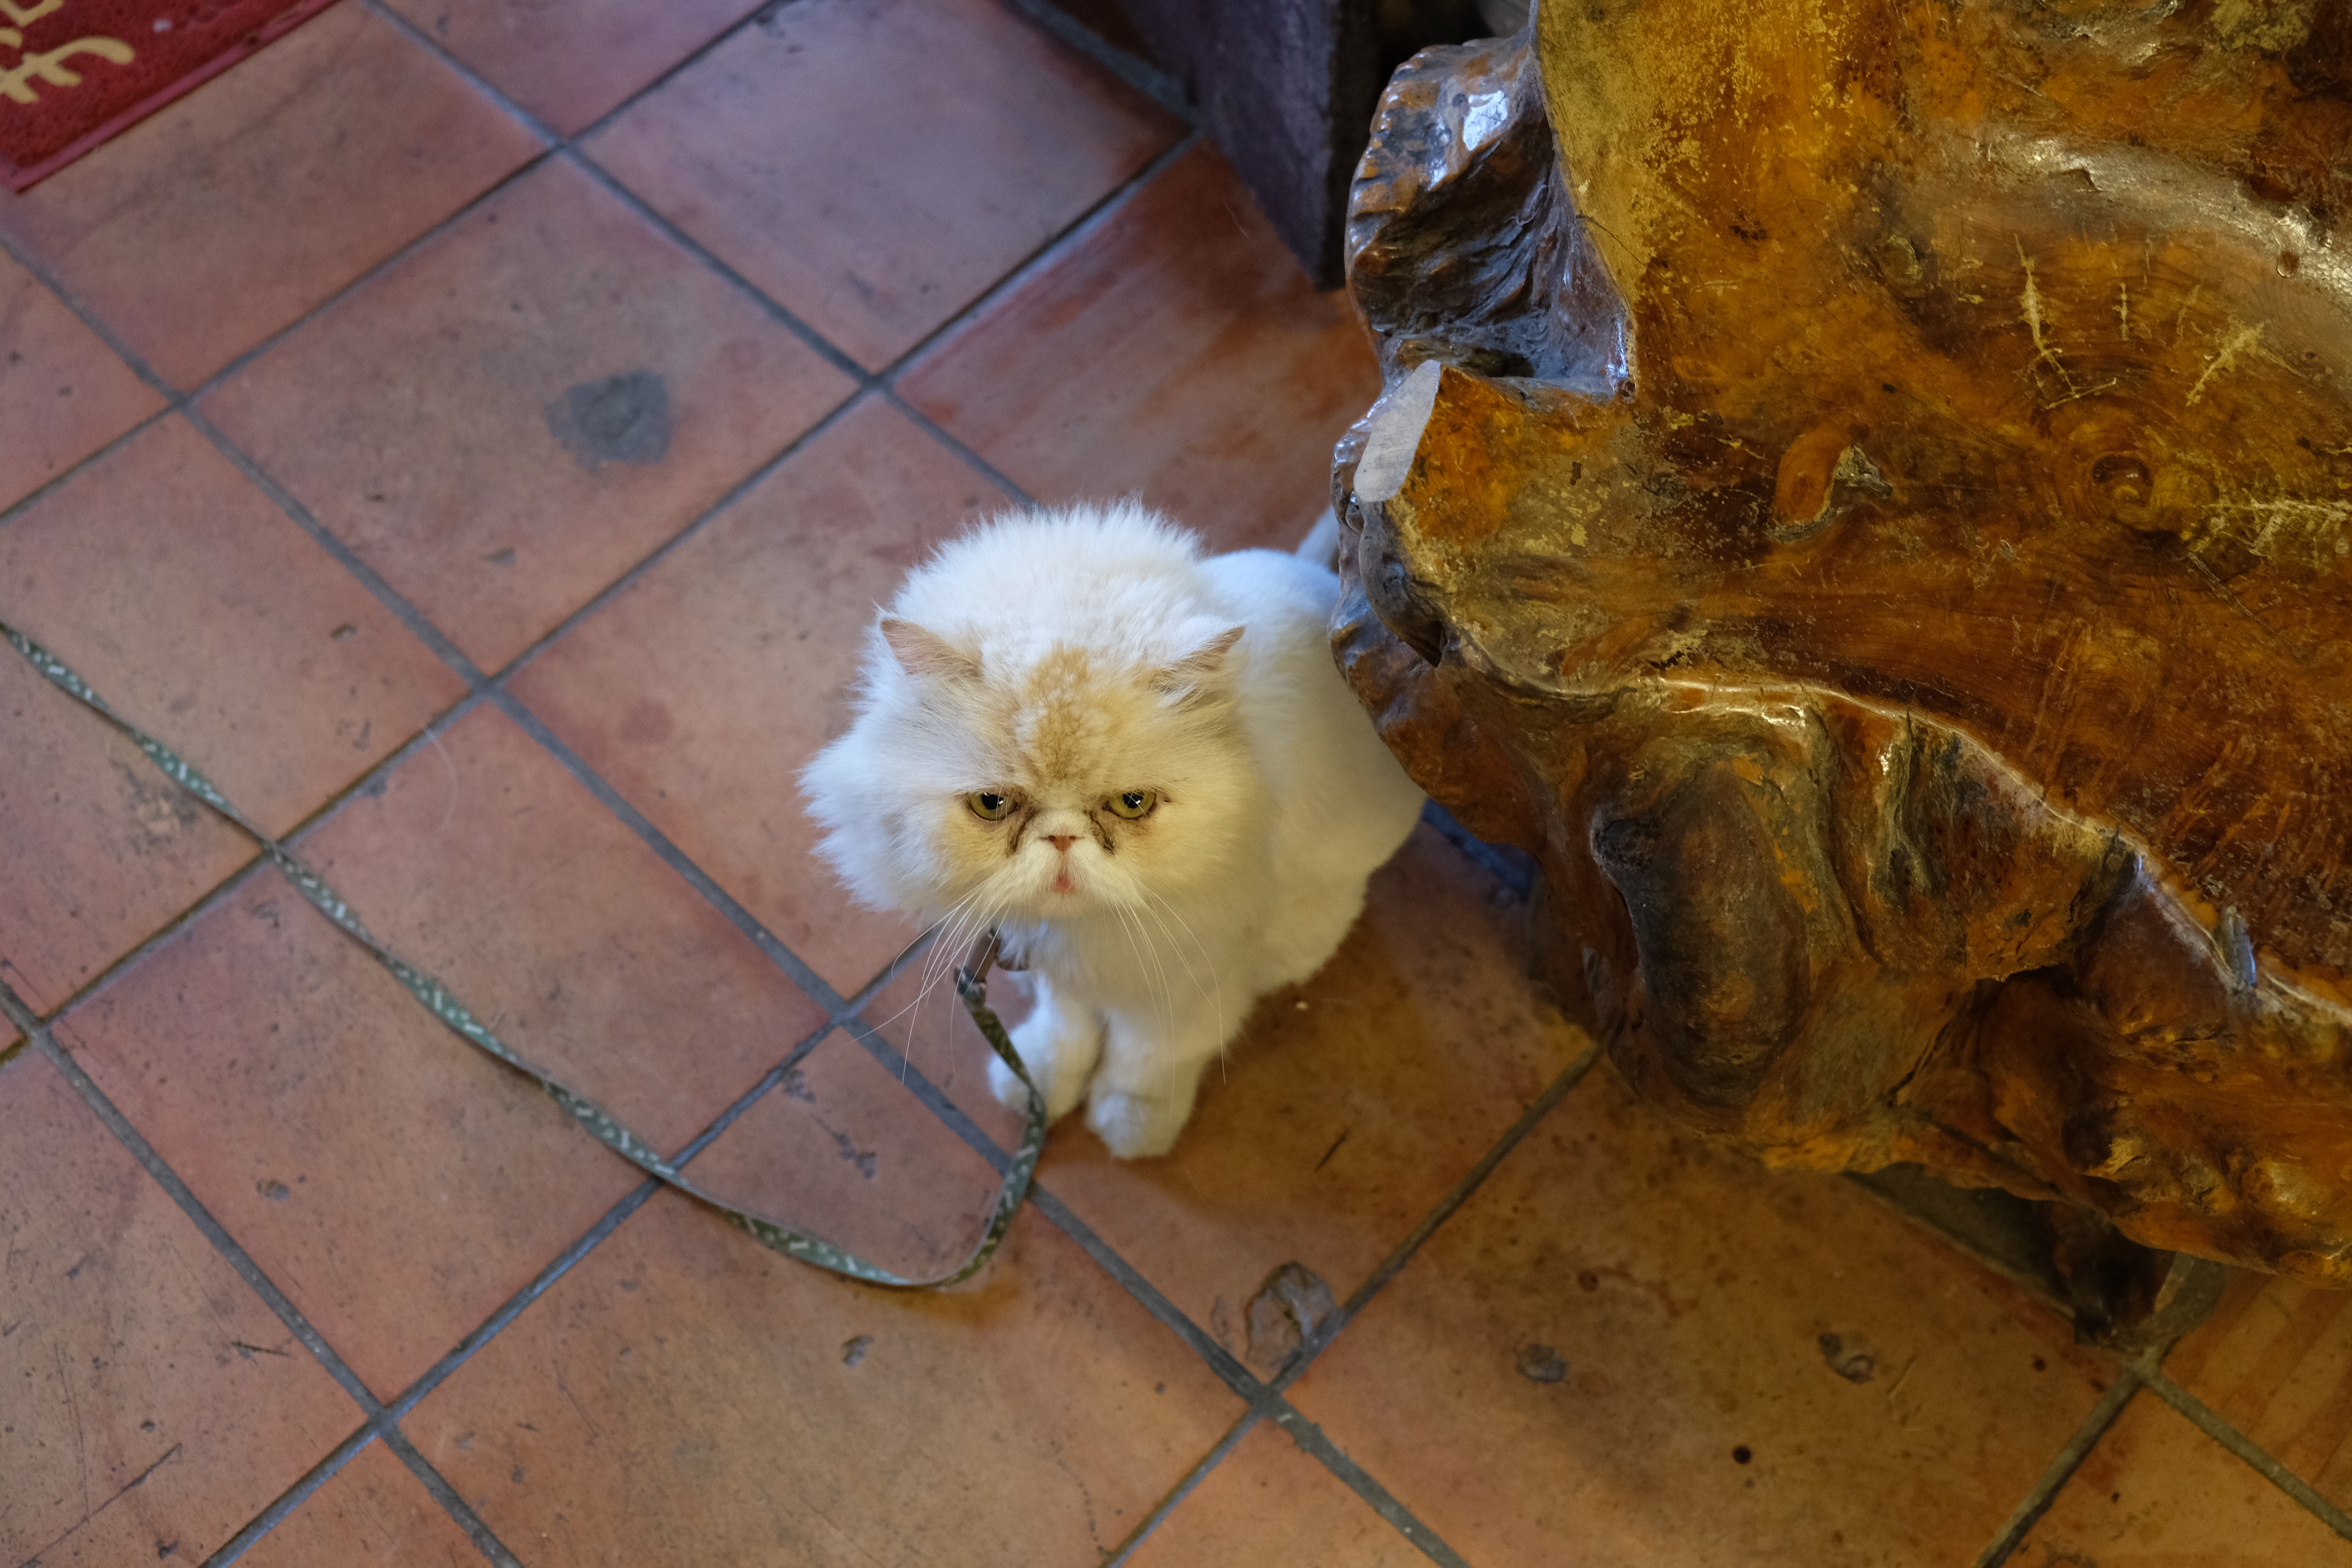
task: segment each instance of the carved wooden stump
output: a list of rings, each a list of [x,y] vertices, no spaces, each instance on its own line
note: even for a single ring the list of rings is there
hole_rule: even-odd
[[[1984,0],[1544,0],[1528,36],[1421,55],[1391,82],[1352,199],[1349,276],[1389,374],[1384,400],[1341,447],[1334,495],[1356,536],[1334,647],[1395,752],[1474,831],[1533,853],[1548,887],[1538,918],[1552,981],[1643,1094],[1775,1166],[1861,1170],[1916,1161],[1957,1182],[2086,1206],[2147,1246],[2352,1284],[2352,6]]]

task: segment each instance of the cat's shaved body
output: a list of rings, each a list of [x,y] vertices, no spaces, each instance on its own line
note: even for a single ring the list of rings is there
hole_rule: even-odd
[[[821,850],[861,900],[950,922],[950,940],[993,923],[1032,968],[1036,1005],[1013,1038],[1056,1117],[1087,1100],[1089,1123],[1120,1156],[1164,1153],[1189,1116],[1201,1071],[1238,1027],[1256,996],[1307,977],[1328,959],[1360,910],[1366,879],[1411,831],[1422,797],[1378,740],[1331,663],[1324,627],[1339,590],[1332,574],[1295,557],[1260,550],[1203,560],[1195,539],[1132,504],[1014,516],[952,542],[911,575],[875,629],[854,724],[804,773],[813,813],[829,831]],[[1019,1082],[992,1063],[998,1095],[1020,1104]]]

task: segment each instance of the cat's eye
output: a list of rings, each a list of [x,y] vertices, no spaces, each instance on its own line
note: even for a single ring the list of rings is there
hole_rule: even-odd
[[[1012,811],[1012,802],[1002,794],[992,791],[979,791],[967,795],[967,805],[973,814],[984,820],[992,822],[1003,820]]]
[[[1156,804],[1156,792],[1148,790],[1124,792],[1109,798],[1105,804],[1114,815],[1123,819],[1131,820],[1139,819],[1150,812]]]

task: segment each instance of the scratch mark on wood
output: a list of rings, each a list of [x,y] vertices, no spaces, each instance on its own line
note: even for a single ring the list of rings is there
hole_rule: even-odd
[[[2186,399],[2186,405],[2194,405],[2200,401],[2203,389],[2212,376],[2231,367],[2242,352],[2258,342],[2262,331],[2260,323],[2242,327],[2225,341],[2190,390]]]
[[[2179,340],[2187,314],[2195,305],[2201,291],[2201,283],[2193,285],[2176,317],[2173,343],[2177,345]]]
[[[2044,411],[2057,407],[2080,398],[2095,395],[2118,384],[2116,377],[2094,385],[2071,392],[2066,395],[2042,405]]]
[[[2078,395],[2069,374],[2059,359],[2059,353],[2045,339],[2042,302],[2035,279],[2033,261],[2022,252],[2021,242],[2014,241],[2025,277],[2024,286],[2021,295],[2021,318],[2029,327],[2039,357],[2055,370],[2071,393]]]

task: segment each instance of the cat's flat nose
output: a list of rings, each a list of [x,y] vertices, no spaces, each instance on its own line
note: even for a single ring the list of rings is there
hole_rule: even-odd
[[[1048,835],[1047,839],[1058,851],[1066,854],[1072,844],[1076,842],[1077,835],[1065,835],[1057,836]]]

